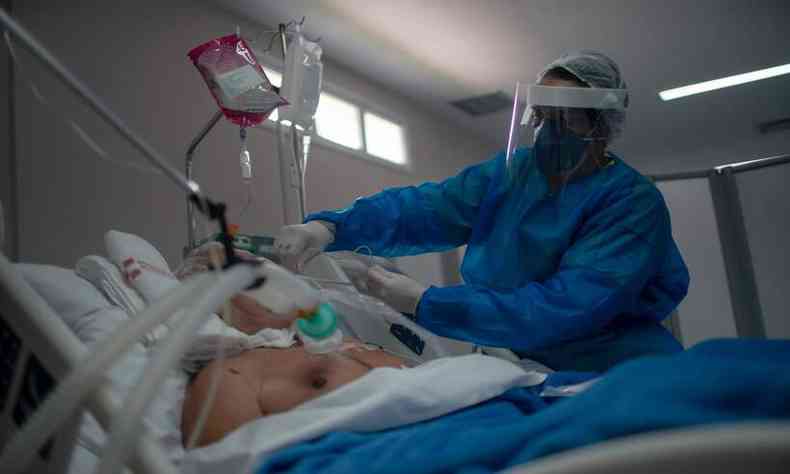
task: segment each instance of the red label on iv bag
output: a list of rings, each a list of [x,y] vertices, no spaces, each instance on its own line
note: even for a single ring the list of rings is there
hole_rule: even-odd
[[[228,120],[242,127],[249,127],[262,123],[278,106],[288,104],[275,90],[252,51],[243,38],[234,34],[211,40],[194,48],[187,54],[200,72],[214,98]]]

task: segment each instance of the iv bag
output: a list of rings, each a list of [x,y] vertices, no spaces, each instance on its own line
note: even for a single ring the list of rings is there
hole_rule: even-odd
[[[242,127],[255,126],[267,118],[277,107],[288,103],[276,91],[244,39],[234,34],[212,40],[193,48],[188,55],[202,75],[214,98],[228,120]]]
[[[280,109],[280,119],[290,121],[301,126],[306,130],[312,125],[312,121],[317,109],[320,96],[323,66],[321,61],[322,49],[319,44],[306,40],[300,32],[291,42],[287,51],[281,94],[287,100],[288,104]]]

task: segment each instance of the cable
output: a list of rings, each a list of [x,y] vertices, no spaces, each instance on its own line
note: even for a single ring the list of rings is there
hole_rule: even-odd
[[[353,252],[355,254],[360,255],[360,250],[365,248],[368,252],[369,261],[368,262],[368,268],[372,267],[374,263],[373,261],[374,257],[372,250],[368,245],[361,245],[354,249]]]
[[[297,182],[294,184],[292,180],[292,186],[295,185],[298,195],[298,199],[299,221],[303,221],[306,215],[303,189],[304,187],[302,165],[302,160],[298,143],[298,132],[294,123],[291,123],[289,127],[291,142],[291,151],[290,155],[292,162],[296,169],[296,174]]]

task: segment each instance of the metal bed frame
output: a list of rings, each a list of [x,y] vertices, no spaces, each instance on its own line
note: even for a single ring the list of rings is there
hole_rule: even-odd
[[[91,353],[55,312],[25,280],[4,255],[0,255],[0,356],[0,446],[5,444],[56,385],[58,381]],[[27,472],[67,472],[82,415],[81,411],[52,439],[39,452]],[[178,472],[157,442],[145,433],[137,442],[130,467],[136,472],[172,474]],[[86,407],[106,431],[112,417],[121,408],[112,402],[107,382],[94,391]]]
[[[790,422],[766,422],[762,423],[732,423],[709,427],[686,428],[630,436],[556,454],[506,471],[515,474],[672,474],[680,472],[747,474],[754,472],[784,474],[790,465]],[[4,444],[61,378],[90,354],[88,349],[82,344],[60,318],[21,276],[10,261],[0,254],[0,339],[2,346],[0,365],[0,447]],[[67,473],[81,415],[75,416],[39,453],[27,472]],[[137,441],[129,467],[136,473],[173,474],[179,472],[158,443],[145,432]],[[110,398],[107,384],[94,390],[86,408],[106,430],[120,409]]]

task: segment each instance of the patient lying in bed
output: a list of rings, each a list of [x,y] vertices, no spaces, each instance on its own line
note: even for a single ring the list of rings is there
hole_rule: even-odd
[[[260,417],[283,412],[358,379],[376,367],[404,367],[404,360],[355,340],[347,339],[340,351],[327,354],[311,354],[300,345],[284,349],[276,348],[258,348],[224,360],[210,363],[198,372],[187,387],[182,412],[182,438],[186,442],[195,427],[200,410],[209,394],[212,376],[217,371],[222,371],[222,379],[205,425],[197,442],[197,447],[215,442],[245,423]],[[264,328],[281,329],[289,327],[293,321],[276,317],[252,298],[239,293],[231,299],[231,317],[220,312],[220,316],[226,323],[247,334],[254,334]],[[208,251],[218,251],[215,245],[203,248],[193,257],[188,269],[180,277],[207,270]]]
[[[201,446],[215,442],[243,424],[260,417],[283,412],[309,400],[316,398],[361,377],[376,367],[403,367],[403,360],[355,341],[347,341],[339,352],[327,354],[309,354],[302,345],[284,349],[263,348],[252,350],[238,356],[211,363],[201,370],[187,387],[182,412],[182,433],[184,441],[189,438],[195,425],[200,410],[208,395],[212,374],[216,371],[223,371],[221,383],[204,428],[196,445]]]

